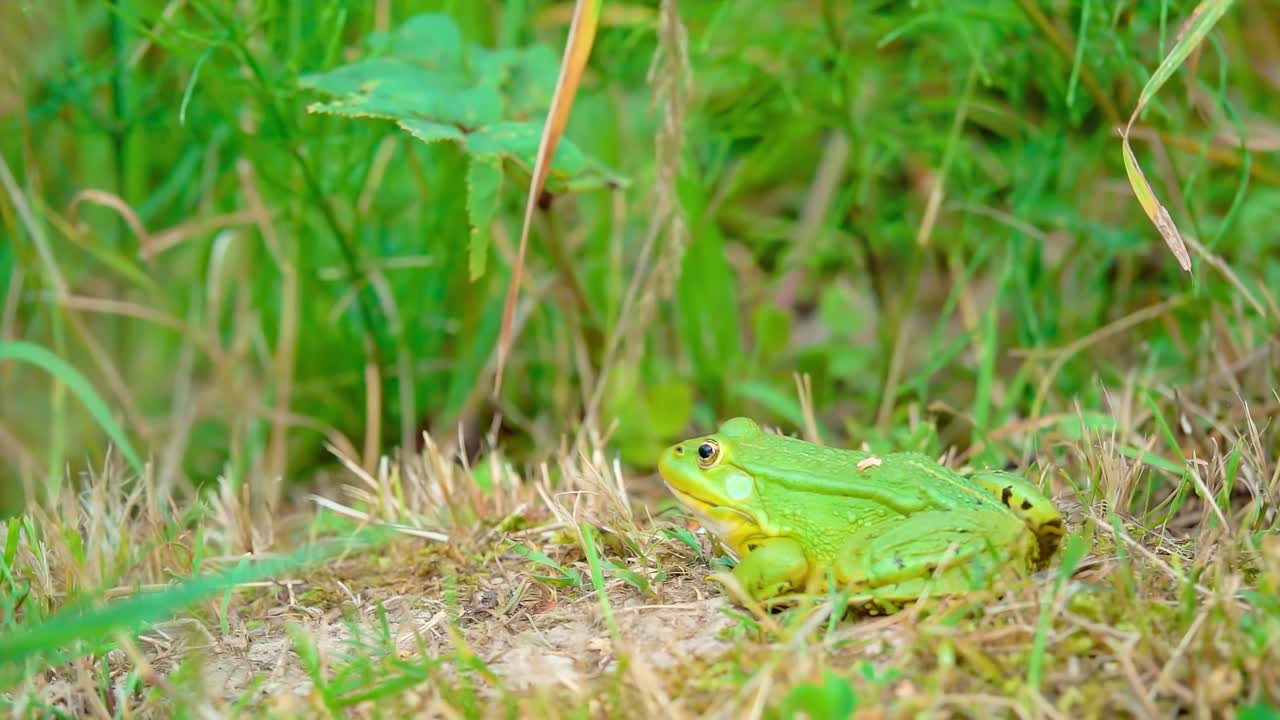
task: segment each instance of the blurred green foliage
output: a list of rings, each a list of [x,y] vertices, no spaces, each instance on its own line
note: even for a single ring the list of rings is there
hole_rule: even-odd
[[[507,449],[525,461],[551,454],[576,430],[595,382],[606,382],[600,419],[628,463],[644,468],[660,445],[744,412],[794,431],[803,421],[794,374],[808,374],[819,431],[828,442],[983,446],[987,461],[1017,458],[1033,448],[1034,434],[991,435],[995,428],[1084,406],[1107,412],[1104,391],[1137,373],[1162,382],[1194,381],[1248,355],[1275,334],[1280,251],[1272,238],[1280,171],[1264,140],[1276,135],[1280,96],[1264,66],[1280,27],[1280,12],[1266,2],[1239,2],[1143,116],[1135,150],[1177,223],[1216,257],[1183,276],[1126,185],[1116,129],[1195,4],[1189,0],[1134,3],[985,1],[840,3],[833,0],[679,2],[693,82],[682,108],[679,174],[667,179],[653,147],[663,116],[647,74],[659,45],[659,2],[610,2],[559,158],[552,198],[533,229],[527,316],[496,402],[489,373],[531,159],[566,32],[567,2],[190,0],[79,1],[14,4],[4,11],[27,51],[3,55],[17,83],[0,87],[0,149],[12,180],[0,195],[0,339],[39,343],[73,364],[116,409],[127,432],[176,476],[196,481],[283,471],[297,479],[327,459],[321,443],[338,432],[358,447],[371,426],[380,450],[412,443],[421,428],[452,438],[461,422],[474,450],[494,413],[503,415]],[[55,380],[14,363],[0,365],[0,480],[10,493],[100,455],[106,437]],[[620,317],[658,191],[677,198],[689,239],[678,246],[663,232],[654,273],[630,331]],[[1170,298],[1170,307],[1094,342],[1091,333]],[[270,460],[280,428],[287,429],[287,465]],[[93,189],[117,195],[127,215],[82,192]],[[608,368],[603,344],[617,332],[624,340]],[[1258,388],[1275,387],[1273,362],[1254,378]],[[1048,350],[1080,346],[1057,365]]]

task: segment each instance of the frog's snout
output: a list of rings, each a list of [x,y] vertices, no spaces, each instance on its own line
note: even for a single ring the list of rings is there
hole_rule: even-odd
[[[659,472],[668,483],[675,477],[677,465],[686,453],[683,442],[668,447],[662,451],[658,461],[658,468]]]

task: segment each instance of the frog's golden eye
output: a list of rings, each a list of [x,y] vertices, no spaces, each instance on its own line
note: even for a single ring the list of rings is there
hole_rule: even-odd
[[[699,464],[705,468],[711,467],[718,459],[720,452],[719,444],[713,440],[707,440],[699,445],[697,452],[700,459]]]

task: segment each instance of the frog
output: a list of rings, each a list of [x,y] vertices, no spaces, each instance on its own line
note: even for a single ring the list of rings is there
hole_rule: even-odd
[[[872,615],[893,613],[921,597],[964,595],[998,586],[1007,570],[1021,577],[1048,568],[1064,534],[1063,515],[1036,484],[1009,470],[982,470],[964,475],[921,453],[907,450],[881,454],[829,446],[766,431],[748,417],[733,417],[722,422],[715,433],[684,440],[663,449],[657,462],[659,474],[674,498],[692,513],[737,561],[730,574],[748,600],[770,604],[838,589],[848,592],[849,606]]]

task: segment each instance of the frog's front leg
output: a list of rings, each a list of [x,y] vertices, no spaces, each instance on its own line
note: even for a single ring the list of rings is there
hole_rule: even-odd
[[[744,555],[732,573],[749,595],[759,601],[764,601],[785,593],[803,588],[809,571],[809,563],[800,544],[795,539],[778,537],[747,541]]]

